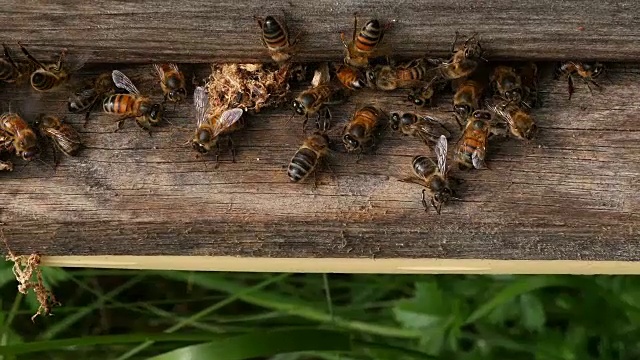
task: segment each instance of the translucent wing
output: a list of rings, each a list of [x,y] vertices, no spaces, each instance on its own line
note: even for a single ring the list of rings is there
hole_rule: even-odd
[[[447,139],[444,135],[441,135],[434,149],[437,159],[437,165],[440,173],[445,174],[447,169],[446,163],[447,157],[448,144]]]
[[[164,79],[164,71],[162,65],[158,64],[153,64],[154,68],[158,76],[161,80]]]
[[[236,108],[225,111],[215,123],[213,133],[213,137],[217,136],[221,133],[226,129],[230,127],[234,124],[241,119],[244,113],[244,110],[240,108]]]
[[[419,130],[427,134],[432,138],[438,138],[442,135],[448,139],[451,135],[451,133],[444,126],[440,121],[432,117],[428,116],[422,116],[423,121],[419,122]]]
[[[81,140],[77,134],[78,133],[66,131],[68,132],[58,130],[58,129],[49,128],[45,131],[50,137],[54,139],[58,146],[63,152],[67,153],[70,148],[71,150],[75,146],[81,144]]]
[[[176,71],[179,71],[178,65],[175,63],[171,63],[167,64],[169,68],[170,68]]]
[[[513,125],[513,119],[511,115],[509,110],[511,105],[506,101],[500,101],[494,98],[493,100],[486,100],[485,103],[486,107],[499,118],[506,122],[511,126]]]
[[[485,166],[484,159],[482,159],[479,152],[478,151],[474,151],[472,155],[472,161],[474,168],[478,169],[482,169],[486,167]]]
[[[208,108],[208,95],[204,87],[199,86],[194,89],[194,102],[196,121],[198,127],[207,122],[206,116]]]
[[[67,58],[66,63],[67,64],[63,66],[70,72],[75,72],[82,68],[88,61],[91,57],[92,55],[89,53],[84,53],[79,55],[72,57]]]
[[[112,75],[112,79],[114,83],[118,88],[123,89],[129,92],[129,93],[138,95],[140,94],[138,90],[128,77],[124,74],[118,70],[113,70]]]
[[[329,70],[328,63],[322,63],[315,72],[312,80],[311,83],[313,87],[317,87],[322,84],[325,84],[329,83],[330,79],[330,75]]]

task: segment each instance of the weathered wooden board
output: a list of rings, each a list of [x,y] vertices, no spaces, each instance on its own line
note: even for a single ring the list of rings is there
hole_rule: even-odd
[[[6,1],[0,1],[0,41],[10,43],[21,41],[43,56],[51,56],[62,48],[68,48],[70,54],[91,53],[91,62],[143,62],[167,60],[183,62],[192,62],[268,60],[257,34],[258,28],[252,16],[285,13],[293,33],[302,33],[299,60],[337,59],[343,50],[338,33],[345,30],[350,35],[352,28],[352,13],[357,10],[364,20],[374,16],[394,23],[394,27],[385,37],[396,55],[419,56],[425,53],[445,54],[456,30],[465,33],[479,32],[490,58],[519,58],[551,60],[577,58],[624,61],[637,61],[640,57],[640,47],[636,45],[640,36],[640,9],[635,1],[591,0],[514,2],[506,0],[468,1],[434,0],[426,1],[335,1],[327,0],[305,1],[257,1],[159,0],[126,2],[115,0],[77,1]]]
[[[0,173],[0,220],[11,247],[17,254],[38,251],[46,255],[227,255],[273,257],[326,257],[529,259],[631,260],[640,259],[640,162],[636,153],[640,150],[640,104],[635,100],[640,90],[640,65],[612,65],[602,91],[591,94],[581,82],[572,101],[567,101],[566,84],[546,76],[541,82],[543,107],[533,112],[540,126],[539,138],[528,144],[514,140],[492,142],[489,155],[490,170],[462,173],[461,201],[452,202],[439,215],[424,212],[420,203],[420,186],[397,181],[409,174],[412,156],[431,152],[415,139],[383,133],[376,155],[366,155],[357,163],[355,157],[336,151],[330,162],[332,172],[321,172],[317,190],[310,184],[290,184],[284,168],[303,139],[300,117],[292,118],[290,109],[262,113],[250,119],[250,126],[234,138],[239,151],[235,165],[227,158],[216,170],[211,157],[198,158],[186,143],[195,129],[190,101],[168,112],[170,123],[161,125],[150,138],[130,121],[120,133],[113,133],[113,118],[95,114],[86,129],[81,126],[83,115],[68,117],[80,130],[88,148],[77,158],[64,158],[56,172],[46,163],[33,162],[10,173]],[[28,118],[39,111],[66,114],[65,91],[36,96],[28,89],[3,86],[1,104],[24,110]],[[387,110],[411,110],[403,92],[384,94],[366,91],[355,95],[347,104],[333,108],[335,137],[357,104],[373,102]],[[135,74],[142,90],[161,97],[151,66],[123,67],[124,73]],[[455,128],[447,97],[432,114]],[[89,76],[104,68],[88,67],[81,76]]]

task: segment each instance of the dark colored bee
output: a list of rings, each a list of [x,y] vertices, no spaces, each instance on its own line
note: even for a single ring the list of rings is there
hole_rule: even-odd
[[[289,163],[287,173],[291,182],[298,182],[302,181],[315,171],[316,168],[329,151],[329,138],[324,134],[316,132],[305,140],[300,148],[296,152]]]

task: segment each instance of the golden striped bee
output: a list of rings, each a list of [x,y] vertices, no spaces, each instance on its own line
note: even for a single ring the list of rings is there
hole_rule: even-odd
[[[329,153],[329,139],[327,135],[319,132],[315,132],[305,140],[300,148],[296,152],[292,158],[288,166],[287,172],[289,179],[293,182],[301,182],[313,173],[315,177],[315,170],[322,160]]]
[[[91,111],[94,109],[95,105],[107,95],[114,91],[115,87],[112,80],[112,73],[103,73],[96,78],[89,86],[79,89],[70,96],[68,100],[68,110],[72,113],[77,113],[86,112],[84,125],[86,128]]]
[[[345,58],[344,60],[346,64],[359,68],[363,68],[369,66],[369,59],[373,57],[376,49],[383,39],[384,32],[388,26],[382,26],[380,22],[376,19],[369,20],[358,33],[358,29],[357,13],[354,13],[354,27],[351,41],[347,42],[347,40],[344,32],[340,33],[342,42],[346,50]]]
[[[183,101],[186,96],[186,83],[184,75],[175,63],[165,63],[161,64],[154,64],[154,67],[160,80],[160,84],[164,95],[164,101],[170,101],[176,103]]]
[[[68,63],[63,66],[63,61],[66,55],[66,49],[62,50],[57,62],[54,64],[44,64],[31,55],[22,44],[18,43],[21,49],[24,54],[36,69],[30,76],[31,87],[37,91],[49,91],[59,86],[68,80],[71,74],[79,69],[84,65],[85,59],[79,58],[72,64]]]
[[[235,151],[230,134],[238,130],[244,126],[243,116],[245,111],[240,108],[235,108],[224,111],[219,110],[217,114],[209,114],[209,99],[204,87],[199,86],[194,89],[194,104],[197,126],[194,136],[191,142],[193,149],[203,154],[208,153],[215,145],[217,149],[216,158],[216,167],[218,166],[220,149],[219,138],[226,135],[232,154],[232,161],[235,161]]]
[[[446,163],[448,146],[446,137],[442,134],[435,145],[434,151],[437,159],[437,165],[431,158],[424,156],[417,156],[413,158],[412,163],[413,177],[402,179],[400,181],[415,183],[424,186],[421,199],[425,212],[429,211],[426,199],[426,192],[429,192],[431,206],[435,209],[438,215],[440,215],[442,206],[448,202],[455,196],[448,176],[449,170]]]
[[[344,94],[331,84],[328,64],[324,63],[316,70],[311,83],[311,87],[303,91],[293,100],[292,105],[294,110],[297,114],[305,116],[303,123],[303,132],[310,116],[317,115],[316,124],[317,128],[323,132],[329,129],[331,125],[331,114],[329,110],[328,105],[339,103],[344,100]]]
[[[31,75],[37,68],[30,62],[16,62],[13,57],[8,47],[4,44],[2,44],[4,52],[4,56],[0,60],[0,80],[9,83],[14,83],[22,80],[24,76]]]
[[[477,38],[477,34],[473,35],[464,42],[462,46],[456,49],[459,34],[457,31],[451,48],[452,56],[449,60],[433,59],[427,59],[431,64],[436,66],[434,70],[439,78],[451,80],[469,76],[478,68],[480,60],[483,60],[482,56],[483,52],[481,45]]]
[[[506,122],[512,135],[520,139],[528,140],[532,140],[537,130],[535,122],[531,115],[516,103],[506,100],[502,100],[498,98],[485,101],[485,106],[499,118]]]
[[[153,103],[150,98],[142,95],[128,77],[117,69],[112,72],[112,79],[115,86],[128,92],[125,94],[113,94],[104,98],[102,106],[105,113],[120,115],[115,132],[122,128],[124,121],[131,118],[135,118],[136,124],[151,135],[151,125],[155,126],[161,121],[163,112],[163,104]]]
[[[457,144],[454,159],[458,164],[460,169],[483,169],[488,168],[485,162],[485,158],[488,139],[491,135],[504,135],[503,129],[496,126],[493,121],[493,117],[491,112],[484,110],[477,110],[472,113],[467,121],[462,135]]]
[[[570,100],[575,90],[573,77],[576,76],[580,77],[586,84],[590,92],[592,92],[590,84],[600,88],[600,86],[594,79],[601,75],[604,70],[604,64],[597,62],[578,62],[571,61],[560,64],[556,76],[559,77],[567,77],[569,98]]]
[[[417,59],[405,64],[395,66],[391,65],[378,65],[371,69],[367,70],[366,74],[368,83],[371,88],[388,91],[400,88],[415,87],[419,85],[424,84],[433,80],[433,72],[430,79],[428,77],[430,65],[423,58]]]
[[[357,151],[363,152],[362,151],[373,144],[375,132],[383,123],[387,119],[387,115],[380,109],[371,105],[367,105],[357,110],[349,122],[345,126],[342,133],[342,139],[345,147],[348,152]]]
[[[451,134],[437,119],[427,116],[421,116],[408,112],[403,114],[397,113],[392,113],[390,119],[390,126],[393,131],[400,131],[403,135],[416,137],[424,142],[426,145],[431,146],[437,142],[441,136],[445,136],[445,138],[449,138]]]
[[[273,60],[277,63],[281,64],[289,60],[292,56],[295,50],[295,47],[298,42],[298,36],[294,40],[290,40],[288,29],[285,22],[280,20],[273,16],[267,16],[263,18],[262,18],[256,16],[254,17],[262,31],[261,37],[263,43],[267,48]]]
[[[56,152],[58,150],[68,156],[76,156],[82,145],[80,137],[77,131],[69,124],[64,121],[64,119],[48,115],[40,115],[36,121],[35,125],[41,137],[50,139],[53,146],[53,154],[56,165],[59,163]]]
[[[28,161],[32,161],[36,158],[40,151],[38,144],[36,133],[22,117],[18,114],[9,112],[0,115],[0,147],[3,151],[14,152],[18,156]]]

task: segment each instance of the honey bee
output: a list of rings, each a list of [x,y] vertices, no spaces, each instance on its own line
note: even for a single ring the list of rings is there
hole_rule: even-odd
[[[298,41],[297,37],[292,41],[290,40],[288,30],[285,21],[279,21],[275,16],[269,16],[262,18],[255,16],[255,18],[262,30],[262,41],[267,48],[273,60],[277,63],[281,64],[289,60],[293,54],[295,46]]]
[[[351,152],[358,150],[361,152],[367,147],[373,144],[375,131],[379,128],[387,118],[387,115],[380,109],[370,105],[358,109],[352,118],[344,127],[343,132],[342,140],[347,151]]]
[[[483,110],[476,110],[471,115],[467,121],[462,135],[457,145],[455,153],[455,159],[461,169],[471,169],[469,168],[482,169],[487,168],[484,160],[486,152],[487,140],[490,135],[494,133],[492,125],[492,116],[491,112]]]
[[[216,168],[219,162],[220,145],[218,141],[220,136],[226,136],[232,153],[233,160],[235,163],[235,151],[230,134],[244,126],[243,116],[245,111],[240,108],[235,108],[227,110],[218,115],[209,115],[209,98],[204,87],[199,86],[194,89],[194,102],[197,124],[195,134],[191,142],[193,149],[203,154],[209,152],[214,145],[218,150],[216,154]]]
[[[307,138],[293,156],[288,166],[287,172],[289,179],[293,182],[298,182],[302,181],[312,173],[316,176],[314,171],[319,164],[329,151],[329,139],[326,134],[316,132]]]
[[[522,99],[524,94],[523,93],[521,78],[513,67],[501,65],[495,67],[492,75],[491,76],[491,81],[497,93],[508,101],[519,103]]]
[[[591,84],[600,89],[600,85],[593,80],[604,72],[604,64],[597,62],[588,63],[584,62],[573,62],[572,61],[561,64],[558,70],[557,76],[567,77],[568,84],[569,100],[575,91],[573,76],[579,76],[586,84],[592,94]]]
[[[437,159],[437,165],[431,158],[424,156],[417,156],[412,159],[412,169],[415,176],[400,180],[400,181],[415,183],[424,186],[422,193],[422,204],[427,213],[428,207],[426,199],[426,192],[428,189],[430,196],[430,204],[436,211],[439,216],[441,212],[441,207],[453,198],[454,194],[450,182],[448,174],[449,170],[446,163],[448,146],[447,139],[443,134],[438,140],[434,149]]]
[[[68,80],[71,73],[77,70],[84,65],[84,59],[79,59],[75,64],[63,66],[63,61],[66,55],[66,49],[62,50],[56,63],[46,65],[36,59],[28,52],[24,46],[18,43],[23,53],[35,67],[37,69],[31,73],[30,80],[32,88],[38,91],[48,91],[54,89]]]
[[[427,81],[427,77],[429,66],[424,59],[416,59],[406,64],[394,66],[389,64],[376,66],[366,71],[367,80],[370,87],[377,89],[388,91],[399,88],[414,87]]]
[[[376,19],[369,20],[358,33],[357,13],[354,13],[354,26],[352,38],[350,42],[347,42],[344,31],[340,33],[342,42],[346,50],[346,54],[344,60],[346,64],[359,68],[363,68],[369,66],[369,58],[373,56],[376,49],[383,39],[384,32],[388,26],[382,26],[380,22]]]
[[[343,94],[334,87],[329,84],[330,78],[328,64],[324,63],[317,69],[311,82],[312,86],[299,94],[297,98],[292,101],[293,109],[297,114],[305,116],[303,123],[303,132],[310,116],[317,115],[316,125],[319,130],[324,132],[330,128],[331,122],[331,114],[327,105],[339,103],[343,100]]]
[[[519,139],[530,140],[533,138],[537,130],[537,127],[531,115],[521,107],[515,103],[494,98],[493,100],[487,100],[485,104],[488,109],[508,124],[510,133]]]
[[[176,103],[183,101],[186,96],[186,82],[183,74],[175,63],[167,63],[163,64],[154,64],[154,67],[160,79],[160,83],[164,96],[164,101],[170,101]]]
[[[21,157],[25,160],[30,161],[34,160],[39,153],[39,150],[36,133],[34,131],[22,117],[15,113],[5,113],[0,116],[0,148],[6,151],[13,152],[15,151],[16,155]]]
[[[430,147],[437,142],[441,136],[448,138],[452,135],[450,133],[437,119],[427,116],[419,116],[413,113],[406,113],[402,114],[398,113],[392,113],[390,119],[390,127],[395,131],[399,131],[403,134],[409,136],[417,137]]]
[[[113,83],[119,88],[129,92],[125,94],[113,94],[104,98],[102,106],[105,113],[122,116],[117,120],[117,131],[122,128],[125,120],[131,118],[135,118],[136,124],[146,131],[151,135],[151,127],[156,125],[161,121],[163,110],[163,105],[156,103],[152,103],[150,98],[141,95],[139,91],[127,76],[118,70],[113,70],[112,75]]]
[[[76,156],[82,145],[80,137],[77,131],[69,124],[62,119],[53,116],[45,115],[40,115],[36,121],[35,125],[40,135],[51,140],[53,147],[54,162],[58,164],[56,149],[68,156]]]
[[[357,90],[362,88],[366,86],[366,81],[363,73],[358,69],[349,65],[341,64],[336,70],[336,76],[341,83],[346,88],[350,90]]]
[[[4,160],[0,160],[0,171],[13,171],[14,167],[12,162]]]
[[[9,83],[14,83],[22,79],[24,75],[29,75],[37,69],[29,62],[15,62],[12,56],[8,47],[3,43],[4,57],[0,61],[0,80]]]
[[[479,42],[475,34],[466,40],[462,46],[456,50],[456,44],[458,40],[459,34],[457,31],[451,48],[452,56],[449,60],[445,61],[440,59],[430,59],[428,60],[431,64],[436,66],[435,69],[437,76],[443,79],[451,80],[469,76],[479,67],[479,61],[483,59],[482,56],[483,51]]]
[[[98,100],[103,98],[108,94],[114,91],[114,85],[112,79],[112,75],[109,73],[104,73],[97,77],[90,86],[81,89],[73,93],[68,100],[68,110],[72,113],[77,113],[86,112],[84,126],[86,127],[91,112],[99,102]]]
[[[457,88],[453,98],[453,108],[456,120],[461,128],[472,113],[480,108],[480,103],[485,87],[479,81],[468,79],[461,82]]]

